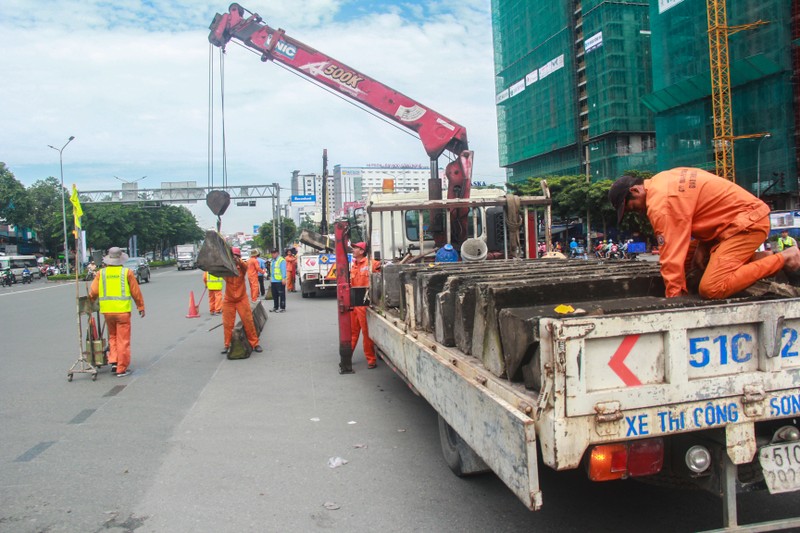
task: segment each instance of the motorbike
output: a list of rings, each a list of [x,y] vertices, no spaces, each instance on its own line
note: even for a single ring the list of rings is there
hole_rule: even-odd
[[[95,272],[90,270],[86,273],[84,280],[85,278],[85,281],[91,281],[93,280],[95,276]]]
[[[9,269],[8,271],[4,271],[0,276],[2,279],[2,285],[5,286],[11,287],[14,281],[14,275]]]
[[[31,272],[27,271],[23,271],[22,273],[21,280],[23,284],[27,284],[32,282],[32,276]]]
[[[619,260],[623,258],[623,257],[622,253],[616,245],[615,245],[613,246],[612,246],[608,253],[608,259]]]

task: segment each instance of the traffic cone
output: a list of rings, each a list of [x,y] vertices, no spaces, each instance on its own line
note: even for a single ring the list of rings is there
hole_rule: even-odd
[[[193,291],[190,291],[189,314],[186,315],[186,318],[197,318],[201,316],[198,311],[198,307],[195,303]]]

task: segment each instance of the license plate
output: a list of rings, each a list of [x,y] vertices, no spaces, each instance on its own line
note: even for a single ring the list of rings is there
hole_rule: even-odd
[[[791,442],[769,445],[761,448],[759,452],[759,459],[766,484],[770,494],[774,494],[795,491],[800,489],[800,442]]]

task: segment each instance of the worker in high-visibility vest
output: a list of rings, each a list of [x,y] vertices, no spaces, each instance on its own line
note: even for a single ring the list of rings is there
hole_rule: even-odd
[[[106,265],[94,279],[89,292],[89,299],[94,300],[99,299],[100,311],[103,315],[108,329],[109,341],[108,361],[111,365],[111,370],[116,373],[117,377],[124,377],[131,374],[130,366],[131,352],[130,347],[132,298],[136,304],[140,317],[145,317],[144,300],[134,273],[130,270],[122,266],[129,257],[118,247],[111,247],[102,262]]]
[[[797,242],[794,238],[789,235],[788,229],[782,230],[779,238],[778,239],[778,248],[779,252],[781,252],[788,248],[793,246],[797,247]]]
[[[252,311],[247,295],[246,284],[247,265],[241,258],[240,248],[233,246],[232,251],[238,270],[238,276],[225,277],[225,291],[224,300],[222,305],[223,317],[224,347],[221,353],[226,355],[229,351],[237,312],[241,319],[246,337],[255,352],[262,352],[263,350],[259,343],[258,334],[255,327]]]
[[[287,269],[285,259],[281,257],[277,249],[272,249],[271,252],[272,259],[270,268],[271,270],[271,275],[270,279],[273,298],[273,308],[269,312],[285,312],[286,298]]]
[[[203,275],[203,280],[209,296],[209,311],[211,315],[222,315],[222,300],[223,278],[215,276],[205,271]]]

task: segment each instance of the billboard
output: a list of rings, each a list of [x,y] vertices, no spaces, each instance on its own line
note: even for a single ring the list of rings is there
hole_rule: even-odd
[[[770,222],[771,230],[776,230],[796,228],[800,228],[800,211],[774,211],[770,213]]]

